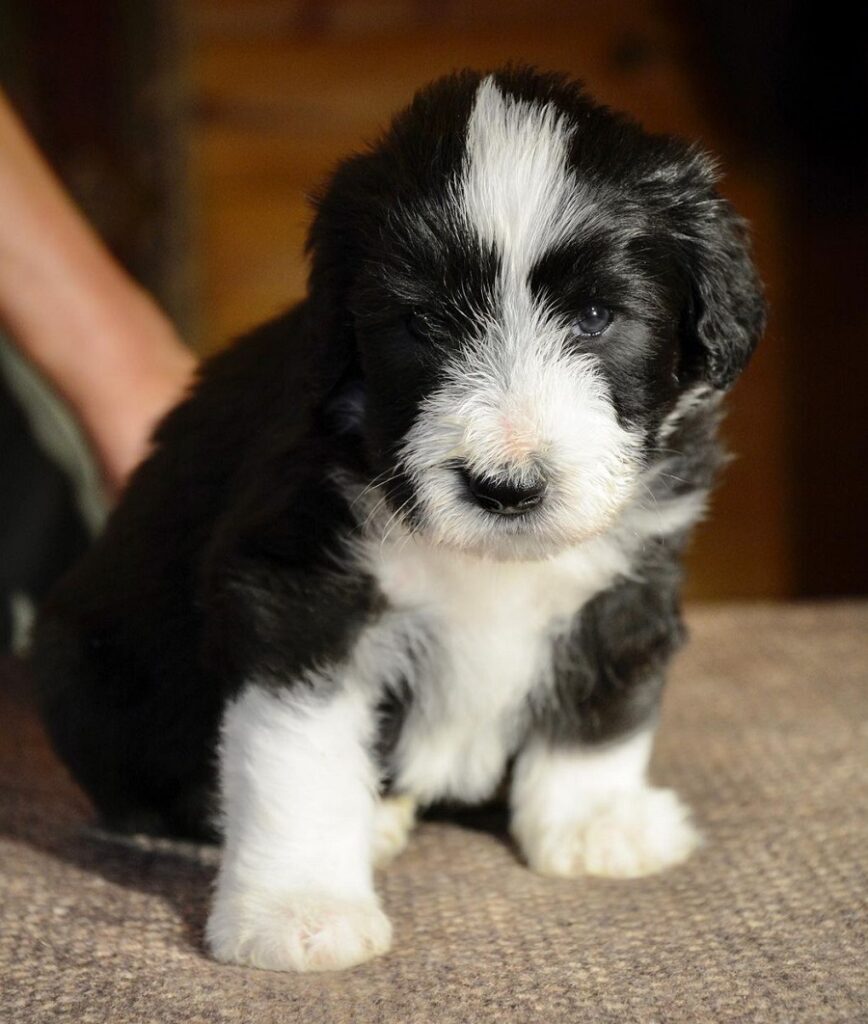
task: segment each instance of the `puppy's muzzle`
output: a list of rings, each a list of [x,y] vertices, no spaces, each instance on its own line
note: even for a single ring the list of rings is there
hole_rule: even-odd
[[[471,499],[486,511],[497,515],[510,516],[518,516],[526,514],[536,508],[542,503],[546,489],[546,482],[541,476],[530,482],[516,483],[487,476],[479,476],[462,467],[459,471]]]

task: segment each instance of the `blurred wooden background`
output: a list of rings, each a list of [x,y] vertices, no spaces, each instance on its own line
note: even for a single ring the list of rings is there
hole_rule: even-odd
[[[757,255],[773,308],[768,334],[732,398],[726,434],[735,456],[691,551],[688,593],[695,598],[790,596],[862,592],[868,589],[864,527],[868,455],[856,384],[868,370],[864,292],[857,269],[864,266],[864,207],[834,204],[811,221],[802,215],[803,191],[824,180],[802,138],[775,131],[790,114],[781,91],[798,87],[790,64],[810,41],[791,34],[802,25],[783,2],[758,3],[741,14],[715,3],[678,4],[645,0],[473,0],[192,0],[182,3],[82,0],[66,8],[65,27],[59,30],[49,0],[33,0],[43,15],[29,23],[30,38],[74,38],[76,22],[90,53],[109,47],[102,87],[130,71],[123,54],[136,53],[149,122],[164,128],[151,142],[133,141],[129,165],[140,169],[142,150],[166,156],[141,177],[138,192],[164,198],[149,206],[163,256],[140,274],[175,311],[202,352],[209,352],[304,294],[302,248],[309,216],[306,195],[340,158],[374,136],[422,83],[461,66],[491,67],[511,58],[582,77],[597,99],[635,114],[648,128],[696,138],[722,158],[724,191],[753,225]],[[68,172],[90,152],[90,179],[72,181],[85,206],[104,223],[122,184],[105,191],[106,175],[73,124],[53,151]],[[132,266],[142,246],[109,225],[105,234]],[[68,83],[94,76],[72,53],[60,60]],[[855,163],[845,182],[828,186],[838,197],[863,196]],[[116,109],[103,120],[102,145],[117,148]],[[51,96],[34,103],[51,144]],[[168,184],[159,171],[184,157]]]

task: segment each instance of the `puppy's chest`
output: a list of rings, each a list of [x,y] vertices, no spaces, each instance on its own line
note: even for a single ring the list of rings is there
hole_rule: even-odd
[[[406,539],[378,550],[373,565],[376,578],[391,607],[397,642],[416,647],[410,670],[402,673],[403,692],[408,701],[389,769],[397,789],[413,794],[421,803],[448,798],[466,800],[482,800],[494,790],[523,733],[532,701],[544,698],[551,681],[551,654],[554,637],[569,626],[584,602],[613,580],[619,560],[592,548],[584,557],[573,551],[546,562],[522,563],[487,562]]]

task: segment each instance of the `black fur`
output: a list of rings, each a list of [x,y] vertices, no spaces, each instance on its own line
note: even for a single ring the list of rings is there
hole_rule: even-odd
[[[556,744],[599,743],[629,734],[656,716],[666,663],[681,643],[683,632],[679,609],[679,543],[661,539],[650,546],[635,569],[636,578],[620,582],[591,600],[576,617],[573,627],[555,643],[555,698],[542,707],[535,726]]]
[[[312,260],[309,300],[205,364],[190,395],[159,427],[153,456],[138,470],[98,544],[58,585],[40,616],[32,654],[47,723],[58,750],[110,825],[208,836],[221,709],[247,680],[292,686],[307,669],[342,660],[359,634],[386,606],[372,579],[337,557],[356,524],[347,501],[332,481],[337,469],[363,484],[393,470],[396,451],[440,373],[442,354],[460,343],[467,322],[486,310],[498,262],[443,205],[444,190],[461,166],[466,125],[481,76],[467,71],[424,90],[373,149],[342,164],[320,197],[309,243]],[[531,283],[570,312],[599,297],[626,305],[635,325],[600,352],[620,420],[644,430],[648,465],[662,456],[653,439],[681,394],[701,381],[718,391],[729,386],[748,360],[762,327],[763,303],[741,223],[715,190],[713,168],[704,156],[674,139],[649,136],[632,122],[596,106],[575,83],[518,68],[496,74],[505,93],[553,103],[579,124],[570,156],[576,175],[595,190],[604,212],[594,232],[539,261]],[[592,601],[557,647],[557,699],[539,713],[535,724],[558,742],[597,742],[634,728],[655,711],[665,662],[679,640],[678,585],[681,538],[652,545],[636,568],[641,580],[621,582]],[[706,489],[719,460],[714,437],[716,406],[705,406],[683,421],[665,443],[679,458],[678,481],[659,484],[667,494]],[[401,472],[386,484],[392,508],[413,499],[412,483]],[[400,698],[389,718],[400,729]],[[383,732],[381,751],[395,741]]]

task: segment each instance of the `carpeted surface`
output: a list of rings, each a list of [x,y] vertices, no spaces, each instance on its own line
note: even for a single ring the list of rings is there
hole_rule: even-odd
[[[658,782],[675,786],[694,806],[708,841],[689,865],[653,879],[629,882],[544,880],[518,864],[497,812],[423,823],[406,853],[381,876],[378,884],[395,925],[395,949],[389,956],[341,975],[292,976],[219,966],[202,955],[201,935],[215,859],[213,851],[156,843],[118,843],[88,830],[89,807],[55,764],[20,700],[13,672],[4,673],[0,726],[0,1022],[11,1024],[68,1021],[77,1024],[195,1024],[297,1022],[308,1024],[472,1024],[485,1021],[557,1024],[729,1024],[735,1022],[858,1024],[868,1017],[868,605],[702,609],[690,615],[694,638],[679,661],[669,691],[653,774]]]

